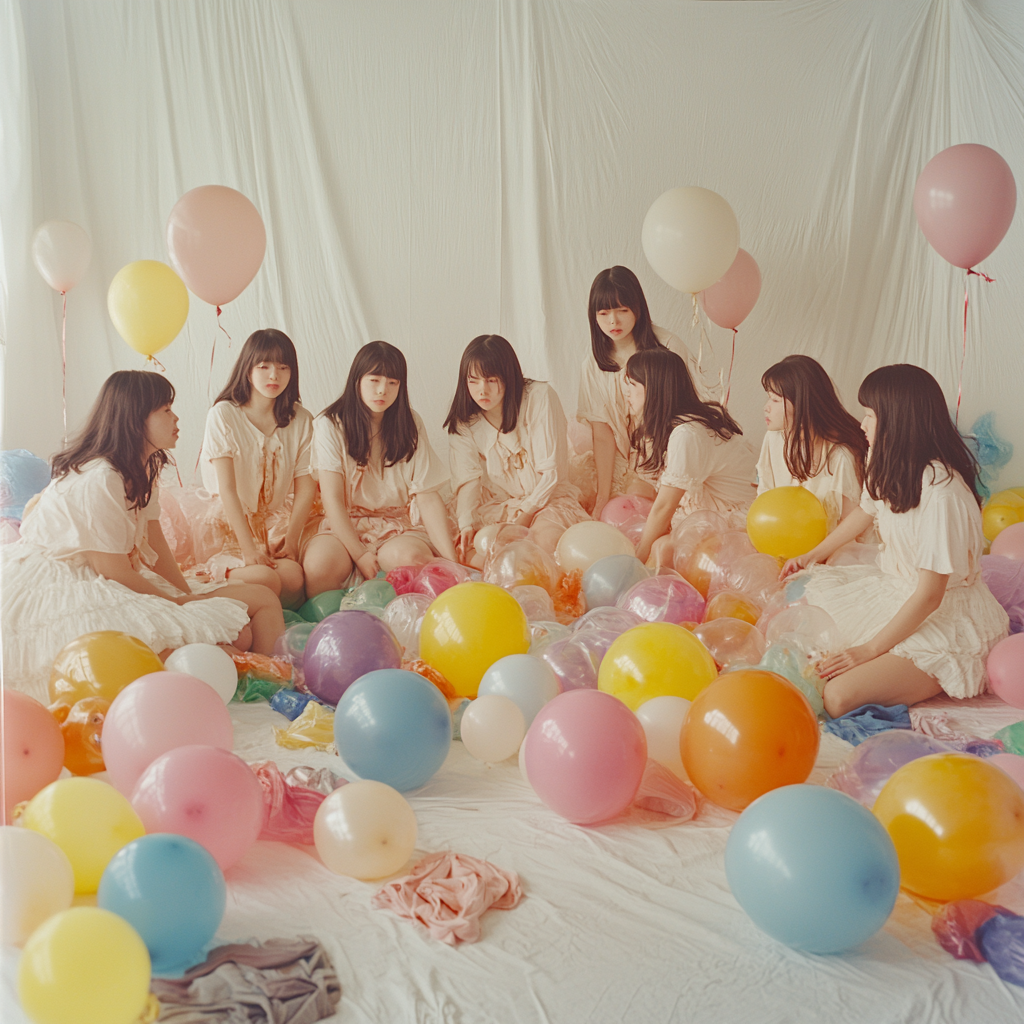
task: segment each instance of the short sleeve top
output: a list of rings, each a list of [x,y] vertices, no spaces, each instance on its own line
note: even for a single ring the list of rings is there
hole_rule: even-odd
[[[213,406],[207,416],[201,460],[203,486],[212,493],[219,494],[219,485],[213,460],[227,457],[233,460],[237,493],[246,515],[253,515],[262,502],[269,512],[282,508],[296,478],[310,474],[310,456],[313,433],[313,416],[297,403],[293,419],[286,427],[278,427],[269,437],[250,421],[242,408],[229,401],[222,401]]]
[[[860,507],[875,519],[881,542],[879,566],[883,571],[916,583],[918,568],[949,575],[946,588],[969,585],[979,577],[984,541],[981,512],[972,492],[957,472],[950,473],[937,461],[924,469],[920,504],[915,508],[902,513],[894,513],[884,500],[871,498],[864,487]]]
[[[409,460],[385,467],[359,466],[348,453],[342,427],[323,414],[316,417],[313,426],[313,467],[318,475],[326,471],[340,474],[344,478],[346,507],[370,514],[386,509],[407,508],[415,495],[440,490],[449,479],[443,465],[430,444],[422,419],[414,410],[413,417],[418,437],[414,453]]]
[[[73,471],[47,485],[21,527],[21,540],[45,550],[51,557],[78,565],[87,565],[86,552],[128,555],[135,567],[156,564],[156,554],[149,545],[147,531],[149,522],[160,518],[158,484],[155,483],[149,503],[141,509],[129,509],[123,479],[114,467],[104,459],[94,459],[77,472]]]

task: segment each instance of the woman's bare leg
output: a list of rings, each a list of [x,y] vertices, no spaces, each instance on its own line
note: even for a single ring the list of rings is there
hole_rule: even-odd
[[[421,566],[430,560],[434,555],[429,545],[420,537],[409,535],[400,535],[391,538],[380,545],[377,551],[377,557],[379,568],[386,572],[401,566]]]
[[[867,704],[890,706],[899,704],[912,705],[943,692],[938,681],[918,668],[908,659],[887,653],[833,678],[826,683],[823,694],[825,709],[834,718]]]
[[[319,534],[311,539],[306,546],[303,557],[302,568],[305,575],[305,591],[308,599],[327,591],[341,589],[345,584],[351,574],[353,567],[352,560],[343,544],[337,538],[327,534]]]
[[[276,641],[284,631],[284,619],[279,599],[269,588],[260,585],[228,582],[224,586],[203,595],[196,595],[200,600],[215,597],[226,597],[246,603],[248,610],[252,640],[251,649],[257,653],[271,655]]]

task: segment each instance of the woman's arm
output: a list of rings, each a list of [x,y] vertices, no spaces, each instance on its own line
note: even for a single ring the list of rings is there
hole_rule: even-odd
[[[858,506],[851,510],[832,533],[828,534],[824,540],[809,552],[796,558],[789,559],[785,564],[780,574],[780,580],[810,566],[824,561],[843,545],[852,541],[871,525],[874,518]]]
[[[157,556],[157,561],[153,568],[155,572],[185,594],[191,593],[190,588],[174,558],[158,520],[151,520],[148,525],[148,539],[150,545]]]
[[[233,457],[221,457],[211,460],[217,477],[219,494],[228,522],[235,534],[238,541],[242,557],[246,565],[259,564],[273,566],[275,561],[268,553],[259,549],[249,527],[247,519],[238,495]]]
[[[309,517],[316,494],[316,483],[311,475],[306,474],[294,478],[293,486],[294,490],[292,509],[282,551],[283,556],[297,562],[299,561],[299,547],[303,530]]]
[[[452,561],[459,561],[449,532],[447,514],[443,501],[437,491],[430,491],[416,494],[416,499],[421,519],[429,537],[435,548],[440,552],[441,556]]]
[[[199,595],[185,593],[178,597],[171,597],[162,591],[133,568],[128,555],[103,552],[84,552],[89,565],[98,575],[123,585],[136,593],[155,596],[181,604],[193,599],[198,599]]]
[[[595,519],[599,519],[602,510],[609,500],[613,479],[616,449],[613,431],[608,423],[591,421],[595,465],[597,480],[597,498],[593,515]]]
[[[918,583],[916,589],[886,626],[866,643],[823,659],[817,669],[822,678],[828,679],[849,671],[859,665],[881,656],[912,635],[931,614],[939,608],[945,594],[949,575],[918,568]]]
[[[655,541],[669,533],[673,516],[685,492],[685,490],[667,485],[662,485],[659,489],[653,505],[649,513],[639,541],[636,548],[636,557],[642,562],[646,563],[651,553],[651,549]]]
[[[347,508],[345,493],[345,479],[342,474],[321,469],[320,474],[321,494],[327,518],[333,535],[341,542],[364,577],[369,580],[376,576],[378,569],[377,560],[374,552],[362,543],[351,521]]]

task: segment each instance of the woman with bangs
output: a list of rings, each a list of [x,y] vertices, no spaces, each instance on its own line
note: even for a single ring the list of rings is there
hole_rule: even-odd
[[[309,472],[313,417],[300,403],[298,362],[290,337],[276,329],[265,329],[254,332],[245,342],[229,378],[207,417],[201,460],[203,485],[218,500],[209,517],[221,539],[222,549],[201,566],[215,580],[229,579],[266,585],[280,598],[283,607],[297,607],[304,599],[301,559],[311,528],[310,515],[316,494],[316,484]]]
[[[830,532],[859,504],[868,444],[858,422],[843,406],[828,375],[817,361],[805,355],[791,355],[770,367],[762,376],[761,383],[768,396],[764,411],[767,429],[757,465],[759,494],[778,486],[803,486],[820,499],[826,513]]]
[[[596,501],[593,514],[597,519],[612,496],[637,492],[653,498],[651,487],[633,472],[630,463],[630,437],[634,424],[623,392],[626,363],[634,353],[653,350],[671,350],[683,358],[693,379],[699,381],[699,370],[692,354],[676,335],[652,323],[645,295],[635,274],[626,267],[616,266],[600,271],[591,285],[588,308],[592,352],[582,363],[576,418],[591,429],[593,441],[593,470],[585,457],[580,477],[591,482],[588,489],[596,487]],[[697,391],[702,401],[711,398],[701,383],[697,383]]]
[[[364,345],[354,357],[342,395],[314,420],[313,463],[318,476],[326,516],[317,535],[308,542],[303,560],[308,597],[350,585],[359,578],[369,579],[399,566],[422,565],[438,554],[455,562],[456,554],[444,504],[440,494],[448,476],[430,444],[422,419],[409,405],[406,360],[400,349],[380,340]]]
[[[740,427],[719,402],[703,402],[698,396],[688,369],[680,355],[665,349],[651,349],[631,355],[625,370],[625,397],[635,424],[631,436],[636,472],[658,490],[636,549],[636,556],[645,563],[652,558],[657,567],[667,560],[668,534],[673,524],[696,510],[731,511],[747,509],[754,497],[754,454]]]
[[[979,568],[984,541],[976,483],[978,465],[951,420],[941,388],[932,376],[919,367],[902,364],[875,369],[862,383],[857,400],[867,411],[861,424],[870,447],[861,502],[816,549],[785,564],[782,577],[813,567],[787,585],[787,595],[820,606],[834,618],[843,636],[843,649],[823,659],[817,670],[826,681],[823,697],[827,712],[835,717],[867,704],[910,705],[941,693],[964,699],[985,691],[985,662],[992,647],[1008,634],[1008,616],[986,587]],[[883,542],[877,566],[820,566],[833,552],[874,524]]]
[[[566,528],[590,518],[579,502],[579,490],[569,482],[567,423],[559,398],[550,384],[524,378],[518,358],[509,342],[496,334],[475,337],[462,354],[456,391],[444,424],[449,434],[451,475],[459,537],[459,553],[464,563],[480,567],[482,555],[474,550],[474,538],[483,525],[506,523],[531,528],[534,541],[551,553]]]

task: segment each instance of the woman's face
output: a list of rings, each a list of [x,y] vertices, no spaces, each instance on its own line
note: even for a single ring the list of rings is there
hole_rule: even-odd
[[[472,368],[466,378],[467,387],[471,398],[485,413],[497,409],[501,409],[505,392],[504,382],[499,377],[484,377],[477,368]]]
[[[179,432],[177,427],[178,417],[173,411],[171,402],[152,411],[145,421],[145,438],[149,445],[155,450],[173,449],[176,445]]]
[[[621,342],[631,337],[637,319],[629,308],[624,306],[619,308],[599,310],[596,313],[596,320],[599,327],[613,342]]]
[[[766,403],[764,409],[765,420],[769,431],[787,430],[791,428],[793,419],[793,406],[792,402],[773,392],[768,391]]]
[[[360,397],[372,414],[380,416],[395,403],[402,385],[400,381],[378,373],[367,373],[360,379]]]
[[[623,385],[623,391],[627,405],[634,419],[639,420],[642,416],[645,401],[646,389],[644,385],[625,375]]]
[[[261,395],[267,398],[274,399],[284,392],[290,381],[291,375],[291,369],[287,363],[264,360],[254,366],[251,373],[251,383],[254,389]]]
[[[860,425],[867,439],[869,447],[873,447],[877,428],[877,417],[875,411],[870,408],[866,410]]]

